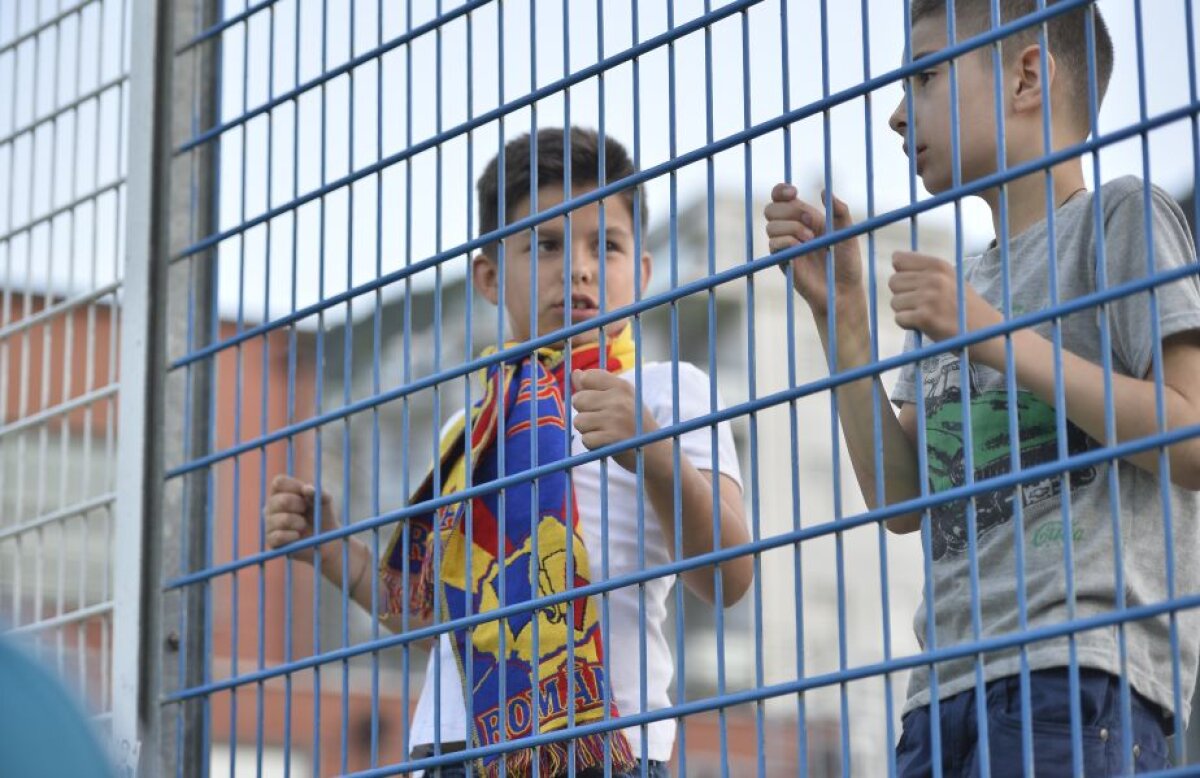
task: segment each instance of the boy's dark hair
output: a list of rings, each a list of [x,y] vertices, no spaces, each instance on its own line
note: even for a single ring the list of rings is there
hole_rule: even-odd
[[[1111,37],[1099,9],[1092,6],[1082,6],[1076,9],[1051,18],[1047,22],[1047,46],[1059,65],[1058,76],[1065,79],[1068,106],[1073,118],[1082,126],[1088,126],[1088,51],[1087,36],[1088,14],[1091,7],[1095,17],[1094,38],[1095,71],[1098,105],[1103,101],[1113,68],[1113,49]],[[953,0],[956,19],[956,42],[990,29],[992,0]],[[998,0],[1000,23],[1007,23],[1038,11],[1038,0]],[[911,4],[912,24],[927,18],[945,18],[948,0],[913,0]],[[1029,45],[1038,43],[1041,25],[1034,25],[1002,40],[1004,57]],[[1048,8],[1061,0],[1046,0],[1045,4]],[[989,49],[985,47],[976,51],[986,53]]]
[[[505,222],[508,223],[515,206],[530,197],[533,170],[530,163],[533,137],[527,133],[508,142],[504,149],[505,172],[504,182]],[[572,187],[599,184],[601,138],[594,130],[571,126],[569,138]],[[538,188],[564,185],[565,134],[562,128],[546,128],[538,131],[536,137],[536,179]],[[477,183],[480,235],[490,232],[499,227],[499,154],[489,162]],[[605,137],[603,142],[604,154],[604,183],[608,184],[638,172],[625,147],[611,137]],[[628,206],[631,217],[635,217],[635,190],[640,196],[640,217],[644,232],[649,213],[639,184],[618,193]],[[498,242],[491,242],[483,247],[483,252],[492,259],[497,258]]]

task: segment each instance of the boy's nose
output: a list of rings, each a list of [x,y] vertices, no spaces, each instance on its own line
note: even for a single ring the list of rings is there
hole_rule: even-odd
[[[597,260],[591,248],[582,241],[578,241],[574,247],[571,256],[571,274],[573,284],[593,282],[598,271],[597,266]]]
[[[892,130],[902,136],[906,135],[907,126],[907,111],[904,98],[899,103],[888,120],[889,125]]]

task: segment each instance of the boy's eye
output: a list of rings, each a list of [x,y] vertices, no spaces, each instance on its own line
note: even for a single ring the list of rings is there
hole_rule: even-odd
[[[558,252],[560,245],[558,239],[552,238],[540,238],[537,242],[537,248],[540,253],[549,253]]]
[[[921,86],[924,86],[938,73],[933,70],[919,72],[915,77],[917,84]]]
[[[617,252],[621,251],[622,247],[619,243],[613,240],[607,240],[605,246],[606,252],[610,253]]]

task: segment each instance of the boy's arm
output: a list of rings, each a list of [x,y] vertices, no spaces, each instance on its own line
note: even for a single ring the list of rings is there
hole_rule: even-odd
[[[742,505],[742,490],[732,478],[721,475],[717,485],[718,504],[714,504],[712,472],[698,469],[686,456],[680,455],[678,473],[683,557],[687,558],[715,550],[713,516],[719,516],[717,548],[727,548],[745,544],[750,541]],[[604,370],[575,371],[572,377],[574,388],[572,404],[576,411],[573,422],[588,450],[630,439],[636,435],[634,388],[632,384]],[[664,538],[675,538],[675,469],[672,443],[668,438],[643,447],[644,479],[646,494],[660,522]],[[753,563],[750,555],[736,557],[721,564],[723,605],[730,606],[739,600],[749,588],[753,578]],[[681,576],[692,592],[710,604],[716,603],[716,568],[712,565],[686,571]],[[636,450],[627,450],[613,457],[617,464],[631,472],[636,470]],[[643,407],[642,433],[658,430],[656,419]]]
[[[880,507],[876,485],[877,463],[883,466],[884,505],[893,504],[917,498],[920,494],[919,470],[915,447],[917,418],[914,404],[904,404],[898,415],[893,409],[881,381],[875,377],[843,384],[837,388],[838,409],[847,451],[866,504],[871,510]],[[867,364],[871,356],[866,300],[859,294],[857,300],[848,299],[854,295],[844,295],[838,300],[837,329],[837,371],[844,371]],[[887,521],[888,530],[898,533],[908,533],[920,528],[920,512],[899,515]],[[813,313],[824,350],[829,354],[830,342],[827,314],[814,305]],[[881,456],[877,457],[874,433],[874,416],[880,419],[882,448]]]
[[[1162,345],[1163,387],[1165,426],[1168,431],[1200,424],[1200,331],[1189,331],[1166,338]],[[1105,426],[1106,400],[1102,367],[1064,350],[1062,375],[1067,418],[1097,441],[1106,441]],[[1112,399],[1117,443],[1158,434],[1156,386],[1153,378],[1138,379],[1113,372],[1112,378]],[[1034,331],[1023,330],[1013,335],[1014,363],[1017,382],[1053,406],[1055,391],[1052,343]],[[1200,490],[1200,437],[1191,437],[1167,448],[1171,482],[1186,489]],[[989,341],[977,360],[999,370],[1004,370],[1004,346],[1002,341]],[[1156,476],[1159,471],[1160,460],[1157,448],[1126,457],[1131,463]]]
[[[904,405],[898,418],[878,377],[842,384],[837,390],[839,413],[847,448],[865,503],[872,509],[880,507],[876,487],[876,454],[874,442],[874,419],[877,414],[881,424],[883,451],[879,460],[884,468],[884,505],[916,498],[920,494],[917,458],[915,453],[916,417],[911,405]],[[862,277],[862,264],[857,241],[852,239],[833,246],[837,339],[836,367],[839,372],[869,363],[871,355],[868,307]],[[794,187],[781,183],[772,190],[772,202],[765,210],[770,250],[774,253],[813,239],[824,233],[825,215],[822,209],[797,199]],[[791,264],[793,283],[811,309],[826,354],[830,353],[828,307],[831,296],[827,282],[826,250],[794,257]],[[895,517],[887,522],[888,529],[902,533],[919,529],[919,512]],[[831,198],[834,208],[832,223],[836,230],[853,224],[847,206],[836,198]]]
[[[918,330],[938,341],[958,334],[956,277],[952,266],[939,258],[899,251],[894,258],[896,272],[891,282],[897,324]],[[1200,424],[1200,330],[1187,330],[1163,339],[1163,394],[1167,431]],[[1106,441],[1105,412],[1107,405],[1103,367],[1065,350],[1061,352],[1066,417],[1097,441]],[[1117,443],[1158,433],[1155,380],[1112,373],[1114,418]],[[1024,329],[1012,334],[1016,381],[1052,407],[1056,404],[1053,344],[1035,331]],[[1167,448],[1172,482],[1184,488],[1200,491],[1200,438],[1191,437]],[[964,291],[968,331],[973,331],[1003,322],[1003,316],[968,286]],[[1001,372],[1006,370],[1004,339],[999,337],[970,347],[971,359]],[[1151,450],[1127,457],[1131,463],[1153,474],[1159,473],[1158,450]]]
[[[263,509],[267,532],[266,545],[268,549],[274,549],[312,536],[316,512],[315,497],[316,491],[313,485],[285,475],[277,475],[270,483],[268,499]],[[318,546],[321,558],[320,565],[322,576],[340,589],[345,575],[351,599],[369,613],[373,611],[371,578],[373,568],[371,552],[367,545],[352,536],[349,540],[349,564],[347,572],[343,570],[342,543],[324,543]],[[321,500],[321,521],[324,531],[330,531],[339,527],[333,502],[329,493],[323,493]],[[398,615],[380,616],[381,623],[392,632],[401,631],[401,620]],[[304,562],[313,564],[314,550],[310,547],[294,552],[294,556]],[[379,590],[380,603],[383,598],[382,585]],[[420,626],[414,622],[409,627]]]
[[[748,543],[750,539],[744,513],[741,487],[732,478],[718,473],[718,506],[713,503],[712,471],[698,469],[682,452],[678,462],[681,503],[680,516],[683,558]],[[671,440],[661,440],[644,448],[644,469],[646,494],[658,517],[663,538],[675,538],[674,503],[675,487],[673,446]],[[749,554],[735,558],[721,565],[722,603],[727,607],[737,602],[748,591],[753,579],[753,562]],[[683,572],[681,577],[692,592],[711,605],[716,603],[716,567],[712,565]],[[714,544],[713,517],[719,515],[719,537]],[[658,428],[649,414],[646,431]],[[674,543],[668,540],[670,551],[674,552]]]

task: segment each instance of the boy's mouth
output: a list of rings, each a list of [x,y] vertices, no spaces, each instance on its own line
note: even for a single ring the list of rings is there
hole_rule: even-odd
[[[919,174],[923,165],[923,156],[927,149],[927,146],[918,144],[916,148],[916,153],[914,159],[916,165],[917,173]],[[903,150],[906,156],[910,156],[910,150],[906,142],[903,145]]]
[[[569,312],[562,302],[552,305],[553,311],[562,313],[564,321],[568,319],[576,322],[592,318],[599,314],[598,302],[589,295],[581,293],[573,293],[569,301]]]

